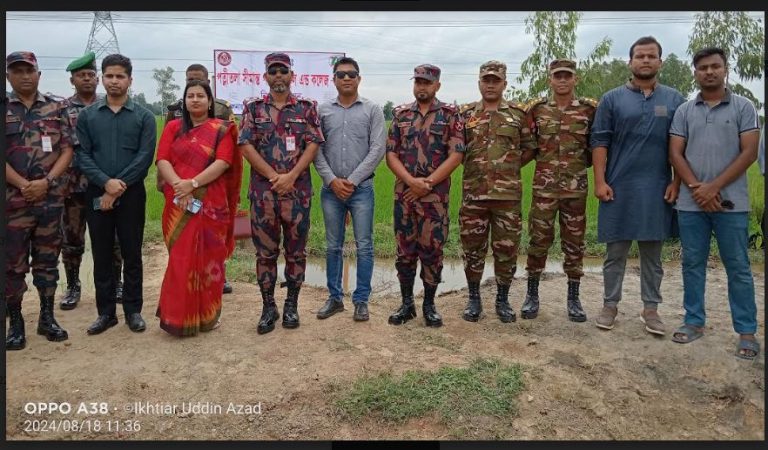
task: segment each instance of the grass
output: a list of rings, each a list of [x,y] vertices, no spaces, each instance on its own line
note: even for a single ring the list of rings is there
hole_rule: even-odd
[[[379,418],[392,423],[402,423],[410,419],[436,414],[442,423],[448,425],[459,425],[462,419],[479,416],[506,418],[516,413],[517,398],[524,388],[521,365],[507,364],[495,359],[475,359],[467,368],[443,367],[436,371],[411,370],[397,376],[387,373],[359,378],[349,387],[338,394],[335,404],[344,419],[353,422],[358,422],[366,418]]]
[[[374,211],[374,244],[376,257],[394,257],[396,248],[394,239],[393,216],[393,195],[395,178],[383,160],[375,172],[374,182],[376,207]],[[313,165],[310,167],[314,192],[310,214],[311,225],[307,248],[310,255],[323,256],[326,250],[324,228],[320,199],[321,180]],[[145,239],[152,241],[162,241],[162,232],[160,223],[164,202],[163,196],[155,190],[156,168],[153,164],[145,181],[147,197]],[[459,166],[452,175],[452,187],[450,191],[449,210],[450,217],[449,236],[444,251],[445,257],[454,258],[462,256],[459,238],[458,213],[461,202],[461,182],[463,167]],[[587,204],[586,256],[600,257],[604,255],[605,245],[597,242],[597,217],[598,201],[591,193],[593,182],[592,169],[588,171],[590,189]],[[748,171],[749,191],[752,209],[750,216],[750,234],[759,230],[759,221],[764,209],[764,182],[756,163]],[[531,187],[535,164],[531,162],[520,171],[523,187],[522,209],[523,227],[519,252],[524,255],[527,250],[529,239],[527,228],[527,221],[532,195]],[[250,167],[246,162],[244,166],[243,183],[241,189],[241,209],[247,209],[251,206],[247,196],[250,172]],[[680,258],[680,246],[678,241],[672,241],[664,247],[663,259],[667,261]],[[554,258],[562,258],[558,230],[549,254]],[[762,251],[751,251],[750,255],[753,261],[763,262]],[[158,116],[158,141],[163,125],[163,119]],[[637,257],[636,243],[630,251],[630,256]],[[347,239],[352,240],[351,225],[347,230]],[[713,240],[713,253],[718,254]]]

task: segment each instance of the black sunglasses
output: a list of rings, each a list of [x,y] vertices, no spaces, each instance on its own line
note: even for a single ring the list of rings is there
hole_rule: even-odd
[[[721,202],[721,207],[728,210],[732,210],[735,208],[735,204],[732,201],[728,200],[724,200],[722,201]]]
[[[287,68],[283,67],[277,68],[279,67],[270,67],[268,70],[268,74],[273,76],[276,75],[279,71],[281,75],[286,75],[291,71]]]
[[[355,79],[359,76],[359,72],[353,70],[349,71],[340,71],[340,70],[335,72],[335,77],[339,79],[344,79],[346,75],[347,76],[351,79]]]

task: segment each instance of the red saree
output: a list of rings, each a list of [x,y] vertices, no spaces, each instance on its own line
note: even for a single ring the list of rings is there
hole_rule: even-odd
[[[231,254],[234,248],[233,221],[238,206],[242,168],[242,158],[236,146],[237,131],[234,124],[211,118],[183,135],[177,136],[181,127],[181,119],[173,120],[165,127],[158,146],[157,161],[164,160],[169,161],[181,179],[191,179],[203,171],[213,161],[214,145],[219,135],[218,146],[215,150],[215,159],[227,162],[230,166],[227,171],[213,182],[194,190],[193,195],[204,203],[199,213],[193,214],[182,210],[173,203],[174,194],[172,186],[166,182],[164,187],[165,205],[162,217],[163,234],[169,253],[168,264],[163,281],[156,315],[160,318],[160,327],[172,335],[181,336],[195,335],[200,331],[209,331],[217,324],[221,311],[225,259]]]

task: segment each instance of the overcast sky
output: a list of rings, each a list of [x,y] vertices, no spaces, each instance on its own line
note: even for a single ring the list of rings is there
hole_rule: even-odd
[[[479,65],[489,59],[499,59],[507,64],[510,84],[533,45],[532,36],[525,33],[524,20],[528,12],[169,12],[112,12],[121,53],[132,59],[134,66],[133,91],[144,93],[149,101],[157,101],[156,84],[151,76],[153,68],[171,65],[176,71],[176,84],[183,85],[184,71],[189,64],[199,62],[213,70],[213,49],[254,50],[276,50],[344,52],[359,62],[363,78],[360,91],[362,95],[382,104],[389,100],[397,104],[413,101],[411,72],[416,64],[429,63],[440,66],[443,73],[438,97],[444,101],[468,102],[478,99],[476,79]],[[93,17],[91,12],[6,12],[6,51],[31,50],[37,54],[42,72],[41,91],[69,97],[73,91],[65,68],[71,60],[84,53]],[[653,35],[661,42],[665,56],[673,52],[686,61],[690,59],[686,50],[695,12],[585,12],[577,33],[577,59],[584,58],[601,39],[607,36],[613,40],[611,56],[627,60],[630,43],[644,35]],[[759,99],[764,102],[764,84],[763,80],[745,83]],[[29,33],[30,26],[45,26],[45,33]],[[749,14],[762,19],[762,11]]]

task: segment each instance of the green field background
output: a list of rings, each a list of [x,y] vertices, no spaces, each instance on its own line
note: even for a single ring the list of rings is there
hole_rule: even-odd
[[[383,160],[375,172],[374,182],[375,190],[374,244],[376,255],[380,257],[395,257],[395,246],[393,224],[393,194],[395,178]],[[162,232],[160,223],[164,201],[162,195],[155,189],[156,169],[153,163],[145,182],[147,193],[146,224],[145,237],[151,241],[162,241]],[[312,201],[310,235],[308,242],[308,252],[312,255],[324,255],[326,249],[322,211],[320,205],[320,191],[322,181],[312,164],[311,169],[314,194]],[[458,213],[461,202],[461,180],[463,169],[461,165],[452,175],[449,211],[451,217],[449,239],[444,251],[447,257],[457,257],[461,256],[458,232]],[[752,210],[750,214],[750,233],[759,230],[759,220],[764,208],[764,180],[756,163],[748,171],[749,188]],[[600,256],[604,254],[605,245],[597,242],[597,215],[598,201],[592,194],[593,180],[591,168],[589,174],[589,192],[587,208],[587,227],[586,240],[588,256]],[[522,169],[523,193],[522,213],[523,217],[523,229],[520,252],[525,253],[528,244],[527,219],[531,201],[531,186],[535,162],[531,162]],[[247,210],[250,206],[247,196],[250,168],[249,164],[245,160],[240,209]],[[664,260],[679,258],[679,244],[674,242],[665,247]],[[559,236],[557,236],[550,253],[554,258],[562,255],[559,246]],[[162,131],[163,118],[157,117],[158,139]],[[762,260],[762,252],[752,252],[753,260]],[[347,231],[348,239],[352,237],[350,225]]]

